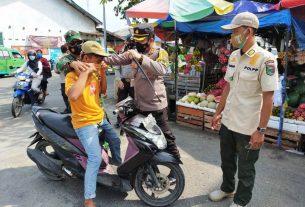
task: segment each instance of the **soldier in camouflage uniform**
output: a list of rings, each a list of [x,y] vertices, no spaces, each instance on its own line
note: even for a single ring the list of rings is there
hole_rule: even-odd
[[[69,71],[70,69],[70,63],[78,60],[80,56],[81,48],[82,41],[80,37],[80,34],[74,31],[70,30],[64,35],[64,39],[65,38],[67,44],[66,44],[70,52],[70,53],[60,58],[56,65],[56,71],[60,72],[59,73],[63,72],[65,76]],[[63,98],[65,95],[65,83],[61,84],[61,91]],[[70,108],[71,107],[67,107],[63,113],[71,113]]]

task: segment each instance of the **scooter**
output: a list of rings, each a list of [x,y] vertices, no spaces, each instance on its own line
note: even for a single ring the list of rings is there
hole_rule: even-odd
[[[29,74],[23,73],[17,73],[15,76],[17,79],[13,87],[14,91],[12,104],[11,107],[11,112],[14,118],[20,116],[24,104],[31,104],[31,100],[30,97],[29,92],[31,89],[32,78]],[[45,95],[42,90],[34,95],[36,96],[38,103],[39,104],[43,104],[45,100]]]
[[[150,206],[167,206],[175,202],[181,195],[184,189],[185,183],[184,173],[179,165],[181,161],[165,151],[167,144],[165,137],[161,130],[157,125],[155,119],[150,115],[146,117],[138,113],[133,103],[133,99],[129,97],[116,105],[116,110],[112,113],[117,114],[121,117],[121,128],[125,133],[128,141],[128,145],[124,161],[117,169],[117,174],[109,163],[108,151],[102,146],[105,139],[103,131],[100,131],[99,135],[101,147],[101,152],[103,160],[97,178],[97,183],[122,192],[127,192],[134,189],[139,198],[145,203]],[[37,132],[32,135],[33,140],[27,149],[27,154],[30,159],[35,162],[41,173],[51,180],[62,180],[67,177],[80,178],[84,177],[86,167],[87,155],[72,127],[71,123],[71,119],[69,115],[60,114],[50,109],[34,106],[32,109],[32,116]],[[34,149],[29,147],[36,144]]]

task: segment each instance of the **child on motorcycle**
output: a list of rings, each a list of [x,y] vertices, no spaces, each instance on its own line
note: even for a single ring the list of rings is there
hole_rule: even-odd
[[[96,184],[97,176],[102,159],[101,154],[101,147],[99,141],[99,132],[98,128],[102,128],[105,132],[106,139],[109,143],[113,160],[117,165],[121,164],[120,147],[120,140],[113,128],[107,121],[104,110],[100,105],[100,94],[101,90],[99,80],[100,82],[100,72],[103,62],[104,57],[108,56],[101,47],[101,45],[94,41],[87,41],[82,46],[81,61],[88,63],[92,63],[98,66],[77,74],[74,70],[68,73],[65,80],[65,90],[70,102],[72,114],[72,124],[75,131],[85,149],[85,150],[88,155],[87,166],[85,174],[84,192],[85,200],[85,207],[96,207],[92,199],[96,197]]]
[[[33,77],[31,85],[31,89],[28,93],[30,97],[31,101],[31,105],[37,105],[37,98],[35,94],[36,93],[40,92],[40,86],[42,78],[42,63],[39,61],[38,60],[36,56],[36,52],[33,50],[29,50],[27,53],[28,61],[27,61],[18,69],[17,69],[15,73],[20,73],[26,71],[26,69],[29,74],[29,75]]]

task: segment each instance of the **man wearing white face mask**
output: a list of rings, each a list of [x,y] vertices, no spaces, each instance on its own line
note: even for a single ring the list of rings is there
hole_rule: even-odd
[[[231,24],[222,26],[223,29],[232,30],[231,40],[232,46],[238,49],[231,54],[228,63],[228,68],[224,78],[228,83],[223,92],[220,103],[212,120],[212,128],[216,127],[221,117],[222,119],[222,125],[220,130],[221,166],[223,174],[223,181],[220,190],[216,190],[209,194],[209,198],[213,201],[219,201],[227,197],[234,197],[233,202],[230,207],[246,206],[250,202],[255,179],[255,164],[259,156],[259,151],[264,141],[264,135],[270,115],[272,111],[273,99],[273,94],[277,87],[278,80],[277,62],[275,57],[269,52],[258,46],[254,35],[259,27],[259,21],[255,14],[247,12],[243,12],[234,17]],[[235,192],[235,175],[238,168],[238,185]]]

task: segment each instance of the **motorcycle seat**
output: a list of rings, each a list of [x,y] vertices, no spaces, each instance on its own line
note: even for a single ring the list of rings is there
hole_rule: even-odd
[[[76,134],[71,123],[71,119],[70,115],[56,113],[49,110],[39,110],[39,117],[44,123],[47,127],[51,129],[59,135],[65,138],[71,138],[78,139]]]

